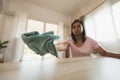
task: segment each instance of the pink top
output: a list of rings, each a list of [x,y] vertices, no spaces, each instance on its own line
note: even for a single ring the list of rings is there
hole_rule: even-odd
[[[90,56],[91,52],[93,52],[93,50],[97,49],[99,46],[96,41],[95,41],[89,37],[87,37],[85,42],[84,43],[81,47],[78,47],[73,44],[73,41],[69,40],[70,42],[69,48],[70,47],[71,48],[72,56],[75,57],[86,56]]]

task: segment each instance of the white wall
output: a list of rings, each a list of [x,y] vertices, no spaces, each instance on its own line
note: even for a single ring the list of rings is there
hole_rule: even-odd
[[[1,41],[1,37],[2,33],[1,34],[2,30],[2,22],[1,24],[2,20],[2,13],[0,13],[0,39]]]
[[[0,39],[1,39],[3,31],[3,29],[5,25],[5,16],[6,18],[5,12],[8,8],[9,2],[9,0],[1,0],[0,2],[3,2],[1,3],[2,5],[0,7],[2,7],[0,13]]]
[[[3,1],[1,0],[0,1],[0,14],[2,10],[2,5]]]
[[[3,2],[4,1],[0,0],[0,41],[1,39],[2,26],[2,22],[1,24],[2,20],[2,12]]]

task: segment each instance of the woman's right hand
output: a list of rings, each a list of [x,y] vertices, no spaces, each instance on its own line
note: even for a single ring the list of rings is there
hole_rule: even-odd
[[[68,39],[65,43],[69,46],[73,43],[73,40],[72,39]]]
[[[58,51],[63,51],[67,49],[67,43],[65,42],[60,42],[56,44],[56,47]]]

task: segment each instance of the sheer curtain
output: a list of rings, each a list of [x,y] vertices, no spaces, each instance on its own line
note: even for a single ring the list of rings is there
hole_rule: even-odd
[[[89,14],[85,17],[85,27],[87,35],[96,40],[101,46],[102,47],[109,52],[111,52],[120,53],[120,41],[119,43],[120,38],[117,36],[118,30],[117,31],[118,27],[116,29],[115,20],[112,18],[114,18],[113,13],[112,6],[111,2],[105,2],[105,3]]]
[[[27,18],[27,14],[19,12],[16,14],[15,23],[16,28],[16,32],[15,35],[16,33],[15,37],[15,41],[13,42],[15,42],[14,46],[15,48],[13,54],[14,52],[13,56],[13,60],[14,62],[18,62],[22,60],[23,55],[24,51],[24,44],[21,38],[21,34],[25,32],[26,32],[26,28]]]
[[[59,23],[58,27],[59,25],[58,33],[60,37],[60,41],[63,41],[64,39],[64,23],[63,22],[59,22]]]
[[[113,18],[114,20],[117,33],[117,36],[120,40],[120,1],[119,1],[115,3],[113,3],[112,8],[114,18],[113,16]],[[116,17],[116,15],[117,15],[117,16]]]
[[[7,17],[6,18],[6,24],[5,22],[6,25],[4,29],[5,34],[4,32],[3,35],[2,39],[8,40],[9,42],[8,46],[5,52],[5,62],[19,62],[22,58],[23,56],[24,44],[21,38],[21,34],[25,32],[26,28],[27,16],[27,14],[20,12],[16,12],[14,16],[11,17],[11,19]]]

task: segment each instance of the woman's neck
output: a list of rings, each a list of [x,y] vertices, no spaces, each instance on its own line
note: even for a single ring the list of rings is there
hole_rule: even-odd
[[[80,37],[76,37],[77,41],[78,42],[73,43],[78,47],[84,46],[83,45],[82,38],[79,36]]]
[[[77,43],[82,43],[82,40],[81,36],[77,36],[76,35]]]

